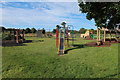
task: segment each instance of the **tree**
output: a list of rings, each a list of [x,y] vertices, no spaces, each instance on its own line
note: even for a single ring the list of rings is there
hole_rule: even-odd
[[[73,34],[75,34],[79,32],[75,30],[74,31],[73,29]]]
[[[93,31],[95,30],[93,29],[89,29]]]
[[[52,29],[54,30],[51,32],[56,33],[56,29]]]
[[[97,30],[95,30],[94,29],[93,34],[97,34]]]
[[[90,29],[88,30],[94,33],[94,29]]]
[[[0,27],[0,32],[4,32],[4,30],[7,28],[0,26]],[[1,30],[2,30],[3,31],[1,31]]]
[[[118,2],[88,2],[82,3],[84,2],[79,2],[80,11],[83,13],[85,13],[88,15],[85,17],[89,20],[94,19],[96,24],[94,24],[98,27],[102,27],[110,29],[113,29],[117,27],[117,25],[116,24],[120,23],[120,3]]]
[[[26,28],[25,33],[31,33],[31,32],[30,28]]]
[[[45,29],[43,27],[42,33],[45,34]]]
[[[57,25],[55,26],[58,28],[61,26]]]
[[[62,27],[65,27],[66,23],[64,22],[63,22],[60,24],[64,26]]]
[[[82,28],[79,30],[80,34],[84,34],[87,30],[84,28]]]
[[[32,33],[35,33],[36,31],[35,27],[34,29],[33,27],[31,30]]]

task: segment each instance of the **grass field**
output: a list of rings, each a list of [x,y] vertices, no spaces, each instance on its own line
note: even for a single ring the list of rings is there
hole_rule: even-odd
[[[106,77],[113,78],[117,78],[118,76],[118,44],[112,44],[112,46],[110,47],[104,47],[100,48],[96,47],[88,47],[83,45],[85,44],[92,41],[93,40],[87,40],[77,39],[74,43],[76,46],[76,48],[73,48],[67,49],[67,54],[64,54],[64,56],[58,56],[57,53],[58,52],[56,46],[55,42],[55,38],[41,38],[43,39],[32,37],[28,37],[27,40],[31,40],[34,42],[30,43],[23,43],[26,45],[22,46],[3,47],[2,48],[2,72],[2,77],[5,78],[62,78],[60,77],[67,78],[102,78]],[[44,40],[42,41],[39,40]]]

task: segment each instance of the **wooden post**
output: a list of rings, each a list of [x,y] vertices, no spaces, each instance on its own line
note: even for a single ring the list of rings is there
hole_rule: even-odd
[[[22,31],[22,42],[24,42],[24,31]]]
[[[110,43],[111,41],[111,30],[110,32]]]
[[[106,31],[104,29],[104,43],[106,40]]]
[[[115,34],[115,38],[118,43],[117,34],[116,36],[117,31]]]
[[[59,33],[57,26],[56,28],[56,47],[58,47],[58,33],[59,35],[58,31]]]
[[[12,35],[12,40],[14,41],[15,40],[14,37],[14,30],[11,35]]]
[[[20,43],[19,42],[18,39],[19,41],[18,36],[18,29],[16,32],[16,43]]]
[[[100,29],[99,31],[99,42],[100,40]]]
[[[97,28],[97,43],[98,41],[98,26]]]

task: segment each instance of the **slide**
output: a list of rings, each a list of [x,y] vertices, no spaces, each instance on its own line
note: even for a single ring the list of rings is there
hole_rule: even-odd
[[[63,45],[63,41],[64,41],[62,37],[60,40],[60,45],[59,54],[63,54],[63,50],[64,46]]]
[[[90,35],[94,40],[94,37],[91,33]]]

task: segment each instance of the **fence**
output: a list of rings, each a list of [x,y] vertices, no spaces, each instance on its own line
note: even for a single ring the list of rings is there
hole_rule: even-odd
[[[37,34],[35,33],[31,33],[27,34],[24,34],[25,37],[37,37]]]

